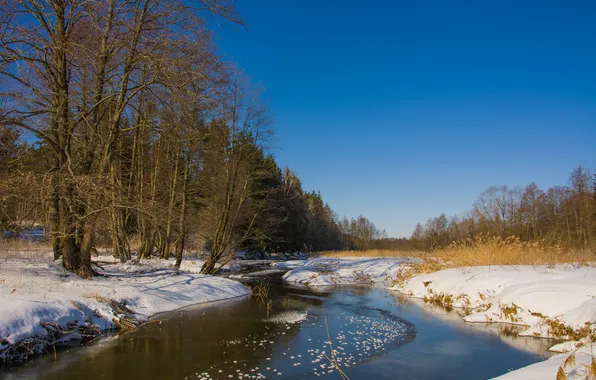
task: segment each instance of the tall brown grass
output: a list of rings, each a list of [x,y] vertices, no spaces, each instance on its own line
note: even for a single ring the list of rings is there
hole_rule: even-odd
[[[23,258],[40,258],[50,254],[51,248],[50,243],[34,242],[26,240],[12,239],[0,239],[0,259]]]
[[[439,265],[444,268],[455,267],[495,265],[552,265],[566,263],[584,264],[590,262],[596,261],[596,254],[590,250],[572,249],[565,249],[556,245],[548,245],[542,242],[523,242],[516,236],[502,238],[498,236],[482,235],[477,236],[453,243],[447,247],[428,252],[424,251],[377,250],[355,251],[323,252],[320,256],[337,258],[346,257],[414,257],[433,262],[435,268]]]
[[[449,246],[436,252],[436,256],[444,260],[447,265],[454,266],[510,265],[550,265],[566,263],[575,263],[582,264],[596,260],[596,255],[589,250],[563,248],[557,245],[548,245],[541,241],[523,242],[516,236],[502,238],[498,236],[478,235],[478,236],[453,243]]]

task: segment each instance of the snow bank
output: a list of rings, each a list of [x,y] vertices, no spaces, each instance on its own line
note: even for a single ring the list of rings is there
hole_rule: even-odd
[[[174,269],[175,265],[175,260],[168,260],[157,258],[137,260],[132,260],[125,263],[121,263],[120,260],[110,255],[104,255],[92,259],[98,261],[103,266],[102,262],[109,263],[109,270],[113,272],[136,273],[141,273],[159,270],[166,268]],[[193,257],[183,258],[180,268],[180,271],[187,273],[192,273],[199,274],[205,261]],[[224,268],[229,269],[229,266],[224,266]]]
[[[552,266],[492,266],[456,268],[416,276],[400,285],[391,288],[417,298],[424,298],[431,301],[435,300],[444,305],[463,309],[466,322],[499,322],[523,325],[524,329],[519,335],[545,337],[576,338],[596,329],[596,268],[587,266],[577,266],[567,264]],[[555,378],[559,369],[569,354],[555,355],[548,360],[506,374],[498,379],[536,379]],[[585,369],[581,364],[591,363],[592,358],[592,346],[588,345],[579,348],[576,354],[576,363],[565,370],[568,379],[585,378]],[[579,345],[589,343],[585,336],[580,342],[569,342],[550,347],[551,351],[572,351]]]
[[[95,324],[101,330],[113,328],[114,310],[105,301],[114,300],[125,305],[134,312],[137,319],[144,321],[154,314],[175,309],[194,304],[241,296],[248,294],[248,290],[244,285],[228,279],[193,273],[199,262],[190,262],[178,272],[171,268],[157,269],[155,260],[145,261],[141,265],[123,264],[109,264],[101,265],[106,269],[100,271],[107,276],[85,280],[64,271],[59,262],[10,260],[0,262],[0,358],[4,349],[20,340],[34,336],[45,336],[48,332],[41,326],[41,322],[52,322],[62,326],[69,324],[84,326]]]
[[[317,258],[309,260],[301,266],[293,269],[284,275],[283,279],[287,282],[315,286],[323,286],[343,284],[361,284],[365,283],[369,284],[393,280],[401,269],[403,264],[410,260],[406,258]]]
[[[553,379],[558,378],[557,373],[570,354],[560,354],[551,357],[547,360],[516,370],[495,378],[501,380],[534,380]],[[566,375],[566,379],[570,380],[581,379],[588,379],[588,369],[593,359],[594,347],[589,346],[585,346],[575,351],[575,362],[563,368]]]
[[[292,269],[304,266],[307,262],[307,260],[289,260],[285,261],[280,261],[271,263],[271,266],[277,268],[288,269]]]
[[[512,323],[530,326],[521,335],[552,337],[556,335],[553,330],[552,323],[558,323],[575,329],[586,328],[586,323],[593,325],[596,321],[596,268],[567,265],[559,265],[554,267],[540,266],[494,266],[472,267],[449,269],[413,277],[403,285],[392,288],[419,298],[449,296],[446,301],[452,306],[466,309],[470,314],[463,318],[469,322],[499,322]]]
[[[228,277],[232,279],[245,280],[258,280],[262,279],[266,277],[277,275],[281,275],[285,270],[281,269],[267,269],[253,272],[238,274],[233,274]]]

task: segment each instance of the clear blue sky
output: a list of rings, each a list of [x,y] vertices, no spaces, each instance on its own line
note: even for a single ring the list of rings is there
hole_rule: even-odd
[[[288,165],[298,173],[306,190],[318,189],[336,213],[353,217],[363,214],[394,237],[409,236],[416,223],[444,212],[449,216],[469,210],[479,193],[491,185],[524,186],[533,180],[542,188],[565,183],[571,170],[579,164],[596,171],[596,1],[441,1],[238,0],[238,9],[249,25],[247,29],[221,24],[215,32],[223,59],[237,62],[253,80],[266,88],[265,97],[273,114],[277,135],[274,153],[280,166]]]

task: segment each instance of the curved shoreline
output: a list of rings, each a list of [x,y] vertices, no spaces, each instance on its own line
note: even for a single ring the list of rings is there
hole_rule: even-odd
[[[139,264],[115,264],[104,273],[108,277],[85,280],[64,272],[57,263],[10,261],[2,262],[0,302],[8,307],[0,309],[0,362],[11,363],[10,348],[30,339],[35,349],[24,347],[32,353],[24,361],[47,352],[49,348],[72,342],[79,344],[115,329],[139,326],[149,321],[155,315],[209,302],[227,300],[248,295],[248,288],[241,283],[225,278],[209,276],[191,272],[201,263],[190,260],[185,271],[177,271],[158,261]],[[560,266],[556,267],[483,267],[455,268],[417,276],[389,289],[436,305],[462,310],[465,322],[495,322],[530,326],[521,336],[551,337],[553,325],[544,322],[557,320],[561,325],[580,329],[578,321],[587,316],[593,321],[596,314],[596,308],[592,308],[595,298],[590,296],[596,289],[596,269],[589,267]],[[301,262],[294,261],[284,277],[285,282],[313,287],[348,284],[379,285],[402,272],[407,266],[407,260],[397,259],[317,259]],[[527,378],[550,371],[549,375],[556,376],[556,372],[568,355],[555,355],[551,359],[502,375],[508,379]],[[579,371],[590,357],[589,345],[578,351],[577,364],[572,368],[566,368],[567,372]],[[574,350],[576,344],[567,342],[556,349]],[[563,298],[565,302],[549,301],[553,294]],[[572,317],[576,317],[574,326]]]
[[[25,362],[31,358],[41,355],[53,347],[72,342],[83,342],[97,337],[109,331],[137,327],[146,322],[154,315],[193,305],[245,296],[249,294],[248,288],[240,283],[229,279],[176,270],[172,268],[158,268],[154,266],[162,263],[143,263],[135,267],[136,271],[123,272],[123,265],[118,264],[101,272],[107,276],[84,280],[63,271],[58,262],[9,260],[2,263],[0,294],[0,362],[5,363]]]
[[[552,266],[496,266],[453,268],[425,274],[416,275],[388,289],[450,309],[457,308],[465,314],[463,320],[467,322],[494,322],[528,326],[521,336],[564,339],[569,342],[550,348],[560,352],[570,351],[582,346],[591,352],[593,338],[596,334],[596,268],[589,266],[576,266],[568,264]],[[388,277],[395,279],[408,271],[407,259],[366,258],[318,259],[311,260],[283,275],[285,281],[314,287],[350,283],[377,283]],[[568,355],[555,355],[553,361],[546,361],[533,365],[531,369],[520,368],[523,377],[535,372],[540,373],[547,365],[550,369],[557,360],[564,361]],[[570,373],[580,373],[587,362],[587,350],[584,359],[578,358],[576,365],[563,369]],[[392,265],[394,260],[401,260],[401,264],[396,267]],[[549,375],[555,378],[559,366]],[[510,371],[507,378],[515,378]]]

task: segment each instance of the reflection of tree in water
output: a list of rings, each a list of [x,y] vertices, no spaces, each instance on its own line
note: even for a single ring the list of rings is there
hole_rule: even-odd
[[[272,355],[274,336],[283,329],[283,340],[290,339],[299,332],[300,325],[296,324],[279,326],[272,323],[264,323],[267,316],[267,306],[255,300],[248,299],[229,305],[223,305],[216,308],[183,312],[160,324],[153,324],[135,334],[136,339],[151,339],[150,349],[161,352],[166,356],[175,356],[183,350],[186,357],[192,357],[195,362],[192,368],[200,373],[223,361],[237,362],[250,367],[258,366],[259,362]],[[277,300],[271,304],[271,314],[284,310],[281,300]],[[296,310],[298,303],[292,303],[292,309]]]
[[[255,367],[272,354],[273,344],[258,344],[262,341],[270,342],[277,341],[270,337],[283,328],[284,340],[291,339],[299,332],[300,324],[278,326],[272,323],[265,323],[266,315],[266,308],[250,298],[238,301],[220,302],[211,307],[200,307],[160,315],[151,322],[130,333],[121,335],[116,341],[99,350],[81,350],[75,353],[77,360],[70,360],[62,366],[53,365],[52,371],[45,371],[45,379],[111,378],[121,379],[142,378],[150,379],[157,378],[182,378],[207,371],[216,364],[222,364],[227,361],[230,365],[235,361],[242,367]],[[284,310],[280,299],[272,304],[272,312]],[[295,310],[301,303],[293,303],[291,308]]]

